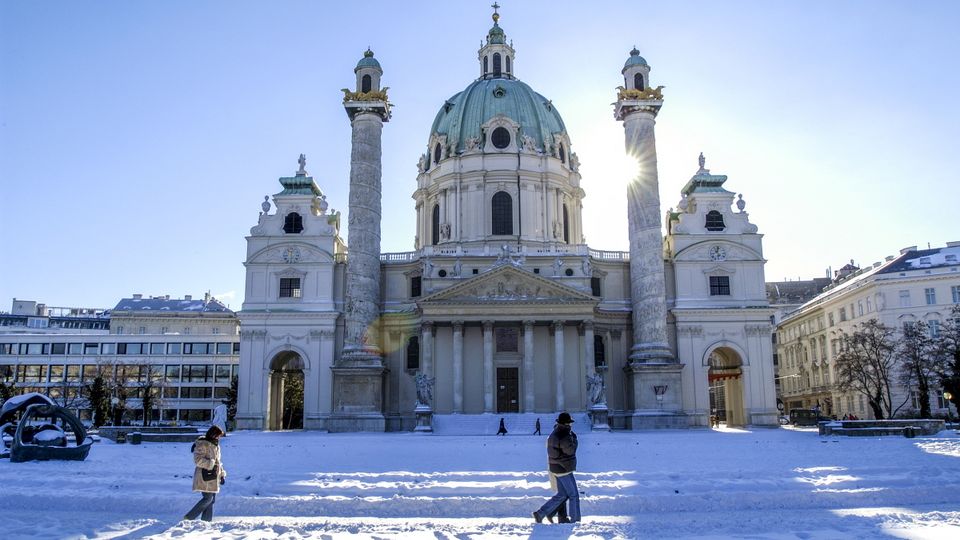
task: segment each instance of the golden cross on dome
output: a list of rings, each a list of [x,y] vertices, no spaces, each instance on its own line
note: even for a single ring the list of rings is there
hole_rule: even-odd
[[[495,9],[494,10],[494,14],[492,16],[492,17],[495,23],[497,23],[499,18],[499,13],[498,15],[497,11],[500,7],[497,2],[495,2],[490,6]]]

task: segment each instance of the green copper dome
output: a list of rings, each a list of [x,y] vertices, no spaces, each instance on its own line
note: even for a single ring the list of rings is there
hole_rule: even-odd
[[[494,25],[488,33],[487,40],[487,44],[505,44],[505,34],[504,32],[495,21]]]
[[[526,84],[516,79],[496,78],[475,80],[463,91],[448,99],[441,108],[433,123],[431,132],[447,136],[447,143],[455,148],[457,152],[464,150],[464,142],[474,136],[482,143],[481,125],[501,113],[520,124],[520,137],[531,136],[540,150],[546,149],[544,143],[553,144],[553,134],[565,132],[565,125],[557,110],[546,98],[534,91]]]
[[[643,57],[639,55],[639,51],[634,47],[630,52],[630,56],[625,63],[623,70],[636,65],[646,66],[648,65],[646,61]]]
[[[358,62],[356,67],[355,72],[361,68],[370,67],[382,70],[382,69],[379,63],[374,57],[373,51],[368,48],[364,53],[364,57]]]

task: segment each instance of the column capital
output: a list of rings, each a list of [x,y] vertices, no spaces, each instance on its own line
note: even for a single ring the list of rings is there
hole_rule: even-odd
[[[564,326],[566,321],[562,320],[555,320],[551,322],[552,327],[556,330],[562,330]]]
[[[584,330],[591,330],[591,332],[594,328],[594,322],[590,319],[582,321],[581,326]]]
[[[493,328],[494,322],[490,320],[489,320],[482,321],[482,324],[484,332],[491,332]]]
[[[452,325],[455,332],[462,332],[464,324],[464,320],[454,320],[456,321],[452,321]]]
[[[535,324],[536,321],[532,320],[525,320],[521,322],[525,330],[528,329],[532,329],[532,328]]]

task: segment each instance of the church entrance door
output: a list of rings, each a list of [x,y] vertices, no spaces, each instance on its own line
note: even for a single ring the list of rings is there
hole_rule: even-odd
[[[503,368],[497,367],[497,413],[514,413],[519,412],[519,369],[511,367]]]
[[[288,351],[278,354],[271,362],[268,420],[268,429],[276,430],[303,429],[304,393],[304,364],[302,359],[297,353]]]
[[[709,385],[710,419],[713,427],[723,423],[729,426],[742,426],[746,424],[743,406],[743,383],[742,360],[736,352],[729,348],[721,347],[712,352],[709,357],[708,381]]]

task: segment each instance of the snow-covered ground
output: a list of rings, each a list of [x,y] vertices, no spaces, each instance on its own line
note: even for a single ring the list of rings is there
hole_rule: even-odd
[[[235,433],[222,441],[222,453],[229,478],[217,501],[213,523],[179,521],[199,496],[190,491],[193,467],[188,444],[148,443],[136,446],[99,442],[85,462],[0,463],[0,538],[347,538],[742,538],[808,539],[813,538],[960,538],[960,437],[951,432],[918,439],[819,437],[814,431],[782,428],[771,430],[701,430],[630,433],[580,433],[578,481],[582,494],[583,522],[575,525],[535,525],[530,515],[550,494],[545,471],[545,436],[450,436],[409,434]]]

